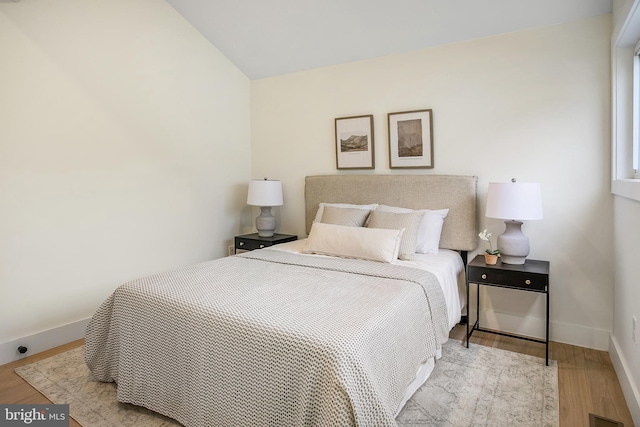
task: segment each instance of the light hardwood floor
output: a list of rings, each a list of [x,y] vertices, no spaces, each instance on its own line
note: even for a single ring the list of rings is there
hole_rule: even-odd
[[[31,386],[14,372],[17,367],[29,364],[72,349],[84,344],[84,340],[82,339],[27,357],[17,361],[0,366],[0,403],[7,404],[46,404],[52,402]],[[82,427],[74,419],[70,419],[70,427]]]
[[[625,427],[633,427],[633,423],[619,383],[607,352],[593,350],[575,346],[553,342],[550,346],[550,359],[558,361],[559,387],[560,427],[580,427],[589,426],[588,414],[591,413],[623,422]],[[16,367],[31,363],[71,349],[83,344],[83,340],[79,340],[5,365],[0,366],[0,403],[51,403],[45,397],[14,373]],[[508,350],[544,358],[544,345],[517,339],[479,332],[475,332],[471,339],[472,343]],[[465,333],[465,327],[458,324],[449,335],[454,339],[463,340]],[[70,426],[75,427],[80,426],[72,418]]]

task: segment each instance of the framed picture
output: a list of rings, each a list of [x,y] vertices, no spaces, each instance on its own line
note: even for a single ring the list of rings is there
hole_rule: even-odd
[[[337,118],[335,120],[336,159],[337,165],[337,169],[374,169],[375,165],[374,160],[374,146],[373,115],[360,116]]]
[[[392,113],[388,113],[389,138],[390,160],[390,168],[434,168],[433,153],[433,142],[432,109],[422,110]]]

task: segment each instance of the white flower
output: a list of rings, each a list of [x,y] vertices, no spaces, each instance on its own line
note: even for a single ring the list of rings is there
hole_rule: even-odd
[[[487,229],[485,229],[478,235],[482,241],[490,241],[491,235],[492,237],[491,233],[487,233]]]
[[[489,248],[484,251],[491,255],[495,255],[499,254],[499,250],[493,250],[490,238],[491,238],[492,234],[487,232],[487,229],[485,229],[480,233],[478,234],[479,238],[484,241],[487,241],[489,244]]]

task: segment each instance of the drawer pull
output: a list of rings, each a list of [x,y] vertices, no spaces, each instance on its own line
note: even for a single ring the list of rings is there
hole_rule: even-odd
[[[531,283],[532,282],[528,279],[524,281],[526,282],[525,283],[526,285],[530,285]]]
[[[264,244],[262,244],[258,247],[261,249],[265,247]]]
[[[244,246],[244,242],[239,242],[239,246]]]
[[[486,274],[482,274],[481,278],[483,279],[487,279],[487,275]]]

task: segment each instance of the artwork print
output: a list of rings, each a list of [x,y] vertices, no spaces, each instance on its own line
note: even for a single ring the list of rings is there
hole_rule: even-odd
[[[399,157],[419,157],[423,155],[422,123],[421,119],[408,120],[398,121],[397,125],[398,137],[398,153]]]
[[[390,168],[433,168],[433,142],[432,109],[392,113],[388,113],[389,138]]]
[[[359,116],[339,118],[335,118],[336,161],[337,169],[374,169],[374,163],[373,115],[367,115],[365,116]]]

